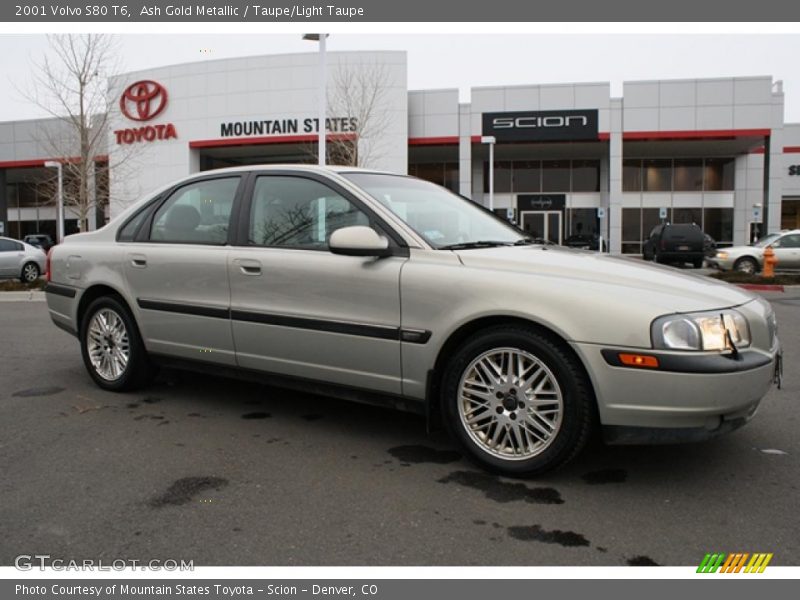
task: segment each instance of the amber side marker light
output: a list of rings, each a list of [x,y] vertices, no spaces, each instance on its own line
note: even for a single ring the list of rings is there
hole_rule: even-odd
[[[624,365],[632,367],[651,368],[658,368],[659,364],[658,360],[655,356],[621,353],[618,356],[621,363]]]

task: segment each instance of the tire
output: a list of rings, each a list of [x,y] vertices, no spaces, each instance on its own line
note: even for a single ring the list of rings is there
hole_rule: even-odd
[[[118,392],[133,390],[148,385],[155,374],[155,369],[149,359],[134,319],[127,307],[117,296],[103,296],[93,301],[86,310],[81,323],[79,340],[84,364],[89,374],[98,386],[106,390]],[[128,359],[123,364],[122,357],[126,354]]]
[[[28,262],[23,265],[20,275],[20,281],[23,283],[32,283],[36,281],[39,277],[41,272],[39,267],[36,263],[32,262]]]
[[[564,465],[581,451],[588,440],[595,421],[596,407],[592,388],[582,367],[576,358],[563,348],[559,340],[534,328],[508,325],[487,329],[469,338],[453,356],[444,371],[442,382],[442,413],[449,431],[470,458],[489,470],[508,476],[528,476],[540,474]],[[495,364],[503,373],[511,361],[511,377],[500,375],[488,365]],[[541,414],[533,415],[531,400],[535,398]],[[520,386],[521,378],[529,381]]]
[[[699,269],[703,267],[704,261],[704,259],[700,259],[698,260],[694,260],[693,262],[693,266],[695,269]]]
[[[748,257],[742,257],[735,262],[733,270],[750,274],[754,274],[758,272],[758,264],[754,258]]]

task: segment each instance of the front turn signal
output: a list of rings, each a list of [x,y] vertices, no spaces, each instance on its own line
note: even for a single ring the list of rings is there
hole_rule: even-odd
[[[659,368],[659,361],[655,356],[625,353],[620,353],[618,356],[621,363],[624,365],[632,367],[651,368]]]

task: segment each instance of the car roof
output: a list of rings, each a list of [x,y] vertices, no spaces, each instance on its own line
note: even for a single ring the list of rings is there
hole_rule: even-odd
[[[198,172],[192,175],[207,175],[213,173],[236,173],[256,171],[284,170],[294,170],[302,172],[315,172],[325,174],[335,173],[339,174],[348,173],[365,173],[376,174],[399,175],[388,171],[350,166],[325,166],[305,164],[274,164],[258,164],[224,168]]]

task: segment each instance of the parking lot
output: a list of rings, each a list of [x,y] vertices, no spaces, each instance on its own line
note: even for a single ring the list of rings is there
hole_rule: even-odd
[[[765,294],[776,308],[786,359],[784,389],[770,391],[753,422],[733,434],[698,445],[649,447],[606,447],[596,442],[566,468],[537,480],[517,481],[488,475],[461,457],[442,431],[427,435],[423,419],[386,410],[223,379],[167,371],[146,391],[121,395],[99,391],[84,370],[76,340],[51,325],[44,302],[0,302],[0,524],[0,564],[10,565],[18,554],[45,554],[66,559],[191,559],[198,565],[697,565],[706,552],[773,552],[772,565],[800,565],[800,435],[800,288],[787,288],[787,292]]]

